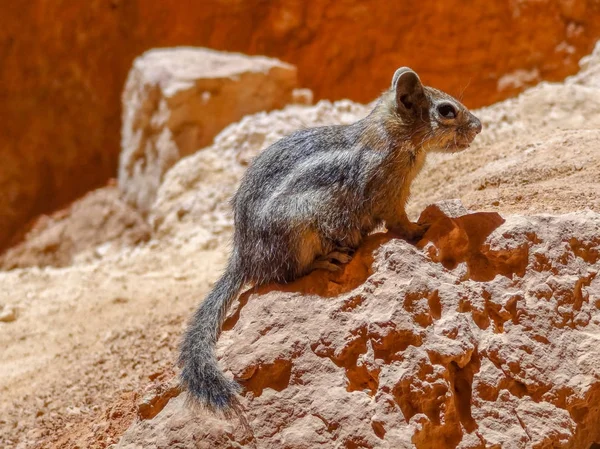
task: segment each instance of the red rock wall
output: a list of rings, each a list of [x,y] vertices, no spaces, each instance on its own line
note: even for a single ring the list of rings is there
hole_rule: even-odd
[[[132,59],[148,48],[160,46],[191,45],[273,56],[298,65],[300,84],[312,88],[318,98],[349,98],[367,102],[387,86],[393,70],[400,65],[409,65],[418,71],[426,82],[460,96],[472,107],[488,104],[516,93],[525,81],[532,84],[542,79],[557,80],[576,71],[578,58],[590,51],[600,31],[600,8],[594,0],[476,0],[468,3],[457,0],[421,3],[409,1],[291,0],[182,0],[175,2],[164,0],[88,0],[84,2],[58,2],[54,0],[33,0],[26,2],[2,2],[0,9],[0,138],[0,246],[4,245],[26,219],[66,203],[115,174],[119,149],[120,93]]]

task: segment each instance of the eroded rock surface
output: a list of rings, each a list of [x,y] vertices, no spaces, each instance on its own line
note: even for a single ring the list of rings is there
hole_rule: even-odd
[[[123,95],[123,118],[119,175],[119,186],[126,200],[143,212],[148,212],[164,175],[181,157],[186,156],[211,143],[215,135],[230,123],[236,122],[248,114],[281,108],[292,101],[296,81],[296,68],[272,58],[248,56],[196,48],[176,48],[149,51],[136,59],[128,77]]]
[[[194,417],[180,395],[170,401],[154,418],[141,420],[126,432],[118,447],[166,448],[177,442],[182,447],[235,447],[247,443],[248,447],[277,448],[350,447],[381,448],[415,447],[419,448],[548,447],[583,448],[600,439],[600,400],[600,214],[589,211],[556,216],[504,216],[491,212],[466,212],[458,202],[448,202],[427,208],[421,218],[434,223],[417,247],[385,233],[371,236],[342,274],[333,276],[318,271],[287,286],[271,286],[243,295],[224,327],[218,347],[222,363],[244,387],[244,402],[253,436],[213,417]]]

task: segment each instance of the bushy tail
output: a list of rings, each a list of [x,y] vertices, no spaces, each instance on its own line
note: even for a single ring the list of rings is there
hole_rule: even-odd
[[[239,387],[235,382],[227,379],[219,368],[214,350],[228,308],[244,285],[244,278],[235,254],[222,277],[218,280],[213,289],[197,310],[190,323],[184,337],[179,358],[179,362],[182,367],[181,375],[183,386],[187,388],[193,399],[198,400],[201,404],[214,411],[222,411],[228,414],[238,408],[238,401],[236,397]]]

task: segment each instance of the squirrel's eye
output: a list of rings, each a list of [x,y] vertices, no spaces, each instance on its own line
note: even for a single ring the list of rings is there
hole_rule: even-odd
[[[440,104],[437,108],[438,113],[444,118],[448,119],[452,119],[456,118],[457,114],[457,112],[454,106],[448,103]]]

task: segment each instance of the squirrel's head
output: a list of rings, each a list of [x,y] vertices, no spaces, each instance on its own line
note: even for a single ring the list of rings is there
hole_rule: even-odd
[[[402,127],[408,131],[414,145],[428,151],[451,152],[461,151],[467,148],[482,129],[481,121],[471,113],[468,109],[452,96],[431,87],[423,86],[417,74],[409,68],[403,66],[395,72],[392,82],[391,91],[394,101],[395,116]]]

